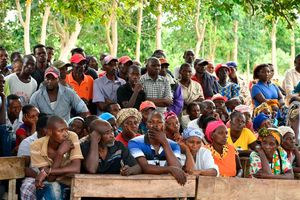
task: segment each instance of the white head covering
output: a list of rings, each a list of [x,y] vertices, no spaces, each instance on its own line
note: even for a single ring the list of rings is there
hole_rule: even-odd
[[[187,138],[195,136],[201,138],[199,139],[203,139],[204,137],[204,135],[202,131],[201,130],[189,127],[185,129],[184,128],[183,135],[183,139],[189,139]]]
[[[286,126],[282,126],[278,127],[278,128],[283,138],[285,134],[290,133],[291,133],[295,136],[294,130],[290,127]]]

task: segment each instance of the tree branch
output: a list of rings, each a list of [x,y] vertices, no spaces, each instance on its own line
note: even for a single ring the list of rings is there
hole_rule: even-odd
[[[23,27],[25,26],[25,23],[23,19],[22,14],[20,3],[20,1],[18,0],[16,0],[16,4],[18,15],[18,17],[20,22]]]

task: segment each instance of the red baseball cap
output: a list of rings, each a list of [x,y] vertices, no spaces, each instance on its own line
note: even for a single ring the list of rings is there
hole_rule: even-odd
[[[219,70],[222,68],[226,68],[228,70],[228,74],[230,72],[230,68],[225,64],[220,64],[222,63],[218,64],[217,64],[215,68],[215,72],[217,76]]]
[[[166,58],[159,58],[159,62],[160,60],[161,65],[165,64],[169,66],[169,64]]]
[[[114,60],[118,62],[118,59],[114,57],[111,55],[107,55],[103,60],[104,65],[110,64],[109,63],[113,60]]]
[[[217,100],[224,100],[226,102],[227,101],[227,97],[221,95],[221,94],[218,93],[214,95],[213,96],[211,99],[212,101]]]
[[[151,101],[145,101],[143,102],[142,102],[139,108],[140,112],[141,111],[147,108],[151,108],[156,109],[156,108],[155,104]]]
[[[121,57],[120,57],[118,61],[120,62],[118,63],[124,64],[128,62],[129,62],[133,63],[130,57],[128,56],[123,56]]]
[[[86,58],[80,54],[75,54],[71,57],[70,62],[72,63],[76,63],[77,64],[84,60],[86,61]]]
[[[55,67],[51,66],[52,67],[49,67],[46,69],[44,77],[45,77],[50,74],[54,76],[56,78],[57,78],[61,75],[60,74],[59,70]]]

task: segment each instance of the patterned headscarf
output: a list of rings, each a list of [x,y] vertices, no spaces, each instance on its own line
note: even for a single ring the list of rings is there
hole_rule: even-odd
[[[260,114],[262,111],[267,109],[268,110],[271,112],[272,110],[272,108],[265,102],[259,105],[259,106],[254,109],[254,117]]]
[[[195,136],[201,138],[199,139],[203,139],[204,137],[204,135],[202,131],[201,130],[189,127],[185,128],[187,129],[184,129],[182,136],[183,134],[183,139],[185,139],[185,140],[189,138],[190,137],[191,137]]]
[[[273,100],[269,100],[266,102],[270,107],[275,106],[277,106],[279,109],[280,105],[280,104],[278,100],[276,99],[271,99]]]
[[[117,118],[116,122],[118,127],[122,125],[123,123],[127,118],[132,116],[137,118],[139,124],[141,122],[142,116],[141,114],[137,109],[133,108],[124,108],[120,110],[117,115]]]
[[[247,112],[251,114],[251,108],[249,106],[241,104],[241,105],[236,106],[234,110],[235,110],[242,113],[246,113]]]
[[[270,135],[271,135],[275,138],[279,145],[280,145],[282,140],[282,136],[280,132],[281,131],[275,128],[261,128],[258,132],[258,138],[261,142],[263,139],[264,138]]]

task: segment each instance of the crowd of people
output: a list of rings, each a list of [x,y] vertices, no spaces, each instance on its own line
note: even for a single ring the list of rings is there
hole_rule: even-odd
[[[139,174],[170,174],[182,185],[186,184],[187,174],[206,176],[282,179],[294,179],[294,173],[300,173],[300,155],[298,149],[300,138],[299,132],[300,96],[300,55],[296,56],[293,68],[286,72],[283,83],[273,80],[274,72],[272,64],[259,64],[254,67],[253,79],[250,83],[239,75],[239,65],[231,61],[215,65],[210,61],[195,57],[193,50],[186,50],[183,54],[183,64],[175,68],[173,74],[169,69],[168,58],[163,50],[157,50],[143,63],[132,60],[128,55],[117,58],[105,53],[101,54],[99,59],[94,56],[87,56],[82,48],[72,49],[68,64],[58,59],[54,61],[55,49],[39,44],[34,46],[32,54],[23,56],[20,52],[10,53],[10,66],[8,52],[4,47],[0,47],[0,156],[23,156],[26,162],[25,177],[20,184],[20,198],[25,200],[44,199],[68,199],[69,190],[68,181],[71,175],[77,173],[100,174],[120,174],[124,176]],[[249,157],[250,166],[246,167],[241,164],[240,157]],[[0,182],[0,198],[5,190],[5,182]]]

